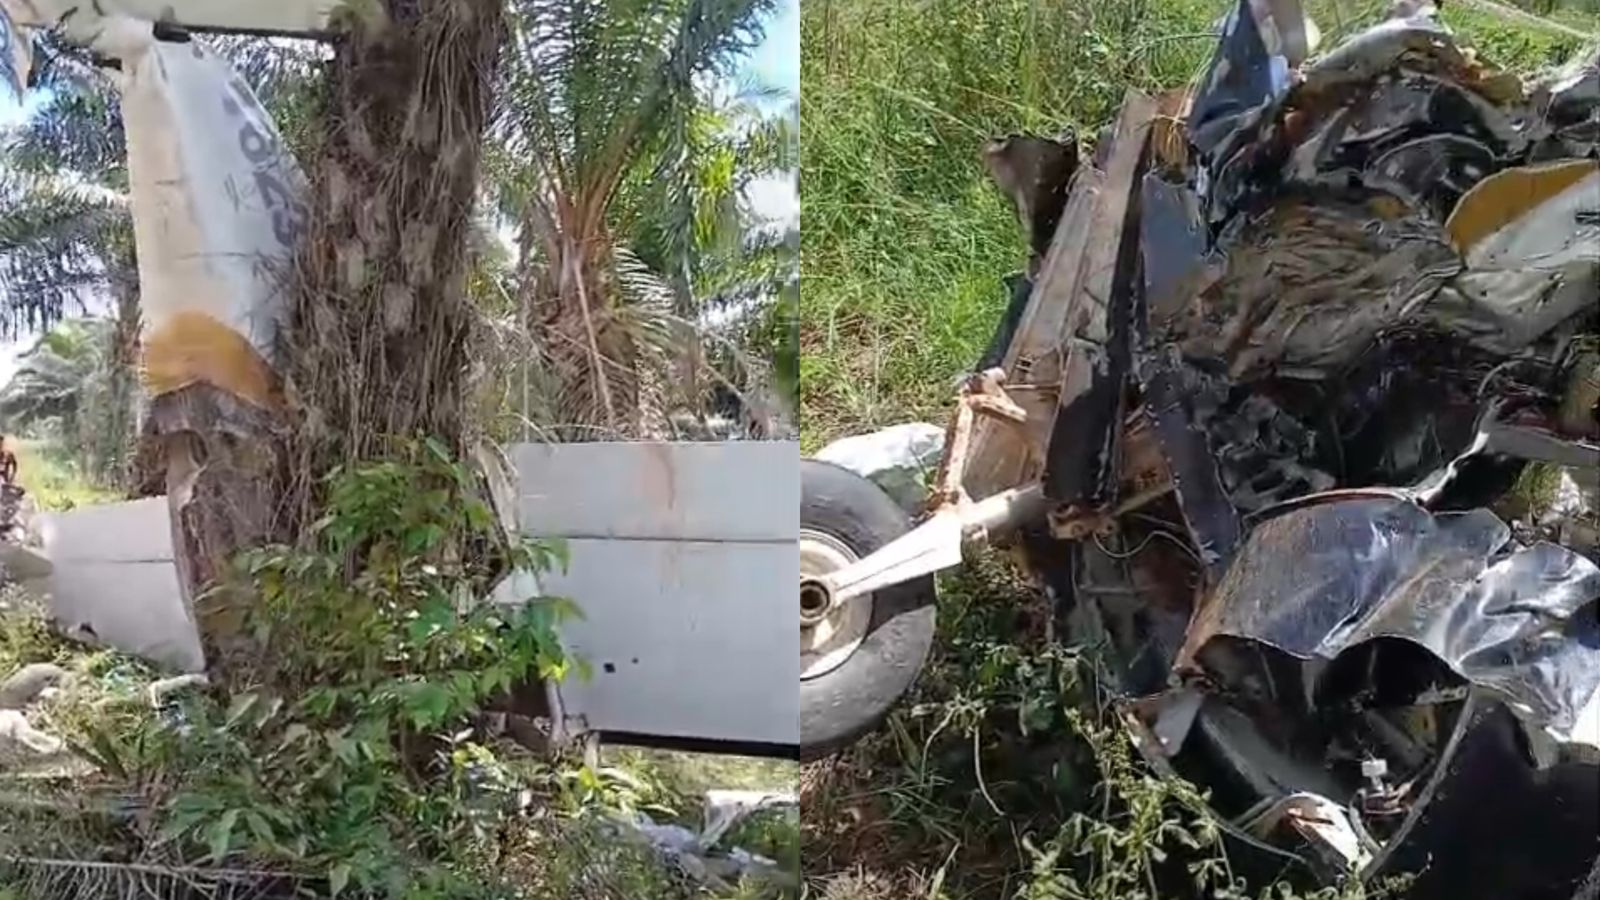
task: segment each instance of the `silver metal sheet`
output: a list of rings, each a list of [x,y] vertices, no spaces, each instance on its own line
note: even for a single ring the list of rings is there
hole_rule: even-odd
[[[509,450],[519,478],[519,519],[524,530],[535,535],[633,540],[794,541],[798,531],[799,489],[799,450],[797,442],[732,442],[708,443],[647,443],[519,444]]]
[[[560,688],[566,712],[603,731],[732,743],[798,745],[798,610],[793,597],[798,578],[799,451],[796,443],[731,442],[719,444],[613,444],[519,445],[509,451],[517,470],[521,526],[529,535],[566,538],[572,555],[568,572],[545,574],[539,592],[573,598],[585,617],[564,627],[564,640],[595,669],[590,682],[571,681]],[[166,501],[155,498],[48,515],[40,527],[54,572],[49,582],[52,611],[68,628],[87,624],[101,641],[188,671],[203,667],[199,641],[182,602],[174,567]],[[507,590],[524,596],[534,589],[525,579]]]
[[[71,0],[0,0],[17,26],[51,27],[70,12],[74,26],[91,18],[124,15],[148,21],[166,21],[188,28],[292,34],[318,34],[326,31],[332,12],[342,5],[339,0],[181,0]]]
[[[591,730],[716,741],[798,745],[799,733],[799,658],[796,647],[798,609],[791,598],[800,574],[795,542],[754,543],[573,540],[569,575],[544,577],[545,593],[574,598],[585,618],[563,627],[563,639],[572,651],[588,659],[594,671],[589,681],[570,680],[561,686],[561,697],[569,715],[582,716]]]

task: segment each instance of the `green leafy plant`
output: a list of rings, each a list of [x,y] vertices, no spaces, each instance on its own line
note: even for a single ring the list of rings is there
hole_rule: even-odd
[[[140,765],[155,764],[176,783],[152,840],[208,865],[247,862],[316,875],[332,896],[358,889],[363,895],[414,899],[479,896],[499,881],[491,870],[501,831],[516,817],[522,784],[497,757],[476,716],[492,700],[533,679],[558,680],[585,668],[564,653],[555,629],[578,610],[564,598],[529,598],[519,606],[501,606],[481,600],[507,569],[543,572],[566,563],[559,545],[504,537],[469,473],[435,442],[421,441],[396,460],[344,468],[328,478],[326,513],[303,546],[271,546],[243,555],[235,578],[202,601],[237,608],[254,662],[238,669],[228,690],[182,704],[179,718],[140,736]]]

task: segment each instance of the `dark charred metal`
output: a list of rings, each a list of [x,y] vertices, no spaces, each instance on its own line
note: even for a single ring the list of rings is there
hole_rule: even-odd
[[[1078,166],[1078,144],[1070,131],[1057,138],[1044,138],[1032,135],[1014,135],[990,143],[984,150],[984,159],[995,182],[1012,201],[1029,237],[1034,263],[1030,263],[1029,278],[1033,276],[1036,264],[1047,252],[1066,203],[1068,185]]]
[[[1065,386],[1044,475],[1054,531],[1028,531],[1022,547],[1062,605],[1062,626],[1109,649],[1147,760],[1205,786],[1244,864],[1309,883],[1415,874],[1408,900],[1466,897],[1575,900],[1600,866],[1600,374],[1600,54],[1526,86],[1464,51],[1424,3],[1312,59],[1307,25],[1295,0],[1241,0],[1226,20],[1212,64],[1184,112],[1186,143],[1166,132],[1133,181],[1116,276],[1104,300],[1108,333],[1084,382]],[[994,365],[1034,295],[1022,278],[986,362]],[[1051,231],[1018,200],[1036,262],[1049,247]],[[1305,808],[1325,817],[1320,831],[1293,825]]]

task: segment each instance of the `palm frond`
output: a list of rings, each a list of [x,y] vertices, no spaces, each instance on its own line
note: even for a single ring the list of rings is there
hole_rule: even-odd
[[[617,247],[612,251],[613,273],[623,302],[617,308],[616,315],[643,348],[664,358],[674,355],[681,349],[685,323],[673,313],[676,293],[671,284],[627,248]]]
[[[750,251],[750,233],[770,228],[770,222],[749,202],[748,191],[755,180],[792,172],[798,156],[795,130],[786,119],[770,116],[742,101],[718,101],[712,92],[702,92],[694,115],[680,121],[663,136],[654,168],[639,168],[613,204],[612,225],[645,261],[669,276],[676,291],[678,314],[691,318],[727,287],[729,279],[718,272],[739,264]]]
[[[105,379],[99,375],[110,368],[114,323],[106,319],[66,320],[39,338],[31,349],[18,358],[18,368],[10,381],[0,388],[0,419],[4,420],[8,431],[22,430],[44,418],[73,416],[83,404],[86,396]]]
[[[81,312],[87,297],[105,287],[111,278],[121,275],[112,271],[110,248],[127,242],[131,224],[120,196],[91,185],[76,185],[61,178],[0,170],[0,335],[13,337],[23,330],[48,328],[75,308]]]
[[[740,252],[750,218],[740,199],[749,176],[745,142],[772,160],[770,132],[741,127],[736,104],[710,102],[713,86],[732,73],[742,53],[757,44],[773,0],[511,0],[510,50],[501,74],[500,109],[488,158],[497,209],[516,223],[519,232],[517,293],[538,361],[537,372],[518,371],[521,415],[560,425],[551,435],[587,437],[665,431],[669,406],[704,395],[705,355],[697,319],[706,273]]]
[[[11,133],[5,145],[5,158],[11,166],[29,172],[54,173],[64,170],[80,173],[105,185],[125,185],[126,145],[116,87],[87,51],[48,31],[35,35],[33,46],[34,66],[30,83],[36,95],[44,98],[28,120]]]
[[[31,82],[33,90],[44,99],[32,116],[10,137],[5,155],[12,165],[32,171],[54,172],[66,169],[111,186],[126,185],[126,141],[117,87],[99,60],[88,51],[51,32],[42,32],[33,39],[34,67]],[[229,61],[261,102],[279,118],[292,117],[316,83],[328,50],[313,41],[240,36],[219,36],[206,41]]]
[[[229,62],[235,71],[250,87],[258,100],[271,110],[322,75],[322,69],[332,57],[332,51],[325,43],[307,39],[229,35],[214,35],[205,37],[206,44]]]
[[[517,155],[529,160],[541,183],[586,200],[582,210],[590,219],[600,214],[641,150],[692,107],[696,80],[726,71],[735,56],[761,39],[760,18],[773,4],[772,0],[513,0],[510,13],[512,51],[505,66],[499,138]]]

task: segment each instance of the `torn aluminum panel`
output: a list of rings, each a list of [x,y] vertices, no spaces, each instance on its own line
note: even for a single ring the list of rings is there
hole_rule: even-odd
[[[1048,138],[1019,134],[988,143],[983,152],[984,162],[997,185],[1012,201],[1023,227],[1029,236],[1031,251],[1029,277],[1033,277],[1048,250],[1066,204],[1069,184],[1079,164],[1077,140],[1070,131],[1057,138]]]
[[[19,30],[13,21],[8,6],[0,2],[0,92],[8,90],[12,93],[12,99],[20,99],[25,90],[32,64],[29,34]]]
[[[1530,90],[1534,115],[1529,118],[1540,130],[1533,153],[1534,161],[1592,156],[1600,146],[1600,44],[1534,86]]]
[[[1390,198],[1371,194],[1362,201],[1339,197],[1287,197],[1259,216],[1236,219],[1216,242],[1228,263],[1219,280],[1200,297],[1165,320],[1151,321],[1152,336],[1181,343],[1185,356],[1219,361],[1236,381],[1259,375],[1266,369],[1327,370],[1346,366],[1371,346],[1381,332],[1418,315],[1443,284],[1461,269],[1457,255],[1439,226],[1410,217]]]
[[[1299,658],[1330,660],[1368,641],[1391,637],[1421,645],[1465,679],[1498,693],[1531,729],[1544,731],[1559,743],[1600,751],[1600,734],[1580,730],[1600,689],[1600,567],[1568,549],[1551,544],[1516,547],[1504,522],[1486,510],[1437,516],[1408,501],[1362,497],[1320,504],[1285,513],[1255,527],[1218,589],[1197,612],[1179,662],[1206,665],[1206,644],[1223,635],[1264,643]]]
[[[1464,196],[1447,223],[1452,239],[1464,254],[1465,270],[1442,290],[1430,315],[1453,332],[1493,350],[1512,354],[1579,313],[1593,309],[1600,292],[1600,160],[1571,160],[1506,170],[1481,181]]]
[[[1265,116],[1291,86],[1291,70],[1304,61],[1310,50],[1306,22],[1297,0],[1241,0],[1223,23],[1222,36],[1188,120],[1191,141],[1203,156],[1226,158],[1241,132]]]
[[[38,28],[49,28],[64,24],[75,39],[92,34],[109,19],[130,18],[149,22],[160,21],[188,29],[307,36],[326,34],[335,11],[342,5],[340,0],[0,0],[17,25]]]
[[[1207,154],[1196,174],[1196,193],[1204,200],[1210,222],[1219,224],[1250,209],[1287,182],[1311,180],[1325,186],[1338,186],[1343,175],[1360,174],[1383,153],[1412,139],[1450,132],[1481,146],[1495,159],[1520,157],[1541,129],[1538,111],[1524,104],[1520,80],[1483,66],[1458,47],[1431,7],[1405,18],[1392,19],[1362,33],[1300,68],[1290,86],[1254,116],[1236,119],[1237,131],[1228,137],[1225,151]],[[1459,146],[1444,160],[1466,170],[1483,164],[1482,153],[1460,154]],[[1197,108],[1209,102],[1204,92],[1196,100]],[[1419,159],[1411,158],[1410,170],[1418,170]],[[1390,159],[1390,170],[1397,170],[1398,162]],[[1285,179],[1285,166],[1296,174]],[[1458,185],[1469,176],[1452,178]]]
[[[1428,10],[1411,16],[1389,19],[1352,37],[1328,53],[1309,63],[1303,68],[1303,89],[1309,92],[1322,92],[1370,81],[1395,67],[1407,59],[1443,69],[1460,71],[1466,67],[1466,58],[1457,47],[1450,32]]]
[[[283,283],[287,265],[305,224],[305,180],[266,111],[227,61],[197,41],[175,43],[154,39],[151,23],[126,21],[125,43],[102,48],[123,59],[122,110],[126,125],[135,237],[139,251],[142,316],[142,377],[155,400],[195,384],[208,384],[258,409],[279,409],[284,402],[274,364],[277,323],[286,302]]]
[[[1196,196],[1183,185],[1174,183],[1155,173],[1145,174],[1141,184],[1140,245],[1143,264],[1145,303],[1151,318],[1161,321],[1170,320],[1179,314],[1216,276],[1209,254],[1209,237]]]

